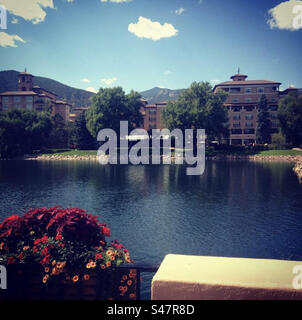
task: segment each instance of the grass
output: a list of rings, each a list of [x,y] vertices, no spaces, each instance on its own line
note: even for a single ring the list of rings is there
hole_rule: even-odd
[[[298,150],[274,150],[258,151],[244,150],[246,151],[227,152],[223,152],[215,151],[208,154],[210,156],[222,154],[235,155],[244,155],[267,156],[302,156],[302,151]],[[97,155],[97,150],[84,150],[64,149],[51,149],[43,152],[37,153],[37,155],[42,156],[52,155],[53,156],[90,156]],[[171,154],[174,155],[174,150],[172,150]]]
[[[46,151],[37,153],[36,155],[41,156],[88,156],[97,155],[97,150],[83,150],[65,149],[51,149]]]

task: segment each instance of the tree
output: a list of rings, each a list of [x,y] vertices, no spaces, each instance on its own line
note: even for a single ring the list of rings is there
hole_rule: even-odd
[[[219,140],[222,136],[226,136],[228,132],[227,125],[228,118],[226,109],[223,105],[227,96],[225,92],[220,91],[213,93],[211,85],[207,82],[193,82],[189,89],[183,91],[175,102],[169,102],[169,103],[163,112],[163,118],[166,126],[171,130],[178,128],[182,130],[189,129],[204,129],[208,138],[212,140],[218,138]]]
[[[49,136],[52,126],[51,120],[47,114],[42,112],[37,112],[26,110],[14,109],[6,113],[2,113],[0,117],[0,152],[2,158],[9,158],[36,150],[40,149],[44,147]]]
[[[120,121],[128,121],[130,130],[141,125],[143,120],[140,110],[142,104],[140,99],[141,97],[139,93],[132,91],[127,96],[124,92],[121,87],[104,89],[102,87],[97,94],[92,97],[92,106],[87,110],[86,114],[87,128],[92,136],[96,138],[98,133],[101,129],[105,129],[109,128],[114,130],[118,134],[120,130]]]
[[[279,101],[278,116],[283,134],[286,136],[287,142],[291,143],[294,146],[298,146],[302,144],[302,95],[297,92],[294,92],[284,97]]]
[[[78,149],[82,150],[86,150],[95,149],[96,145],[95,140],[91,135],[86,126],[86,121],[85,112],[82,112],[76,119],[71,132],[72,138],[72,142],[75,146]]]
[[[270,116],[268,108],[268,103],[267,99],[265,95],[262,95],[259,102],[257,107],[258,111],[257,124],[256,135],[258,143],[263,144],[269,144],[271,141],[271,125]]]

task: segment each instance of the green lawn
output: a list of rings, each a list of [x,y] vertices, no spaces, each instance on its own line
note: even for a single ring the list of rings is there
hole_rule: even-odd
[[[89,156],[93,155],[97,155],[97,151],[95,150],[82,150],[64,149],[52,149],[50,150],[45,151],[47,152],[43,152],[37,153],[37,155],[42,156],[51,156],[49,155],[58,156],[85,156],[89,155]]]
[[[226,154],[233,155],[231,154],[238,155],[245,155],[266,156],[298,156],[298,155],[302,156],[302,151],[296,150],[278,150],[256,151],[249,151],[248,150],[241,152],[228,153]],[[37,155],[41,156],[45,155],[45,156],[49,155],[62,156],[88,156],[97,155],[97,151],[95,150],[83,150],[63,149],[50,149],[52,150],[48,150],[45,152],[37,153]],[[213,151],[215,152],[214,153],[210,155],[216,155],[221,153]],[[174,154],[174,150],[172,150],[171,154],[173,155]]]

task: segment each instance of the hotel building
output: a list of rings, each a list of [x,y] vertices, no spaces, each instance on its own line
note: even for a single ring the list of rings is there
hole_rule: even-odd
[[[39,87],[33,85],[33,75],[26,72],[19,73],[18,78],[18,91],[12,91],[0,93],[0,111],[6,112],[14,108],[21,109],[31,110],[36,111],[42,111],[45,107],[49,106],[52,110],[51,117],[58,115],[66,122],[70,121],[69,120],[69,116],[71,104],[61,100],[57,100],[57,95],[54,93]]]
[[[268,101],[271,124],[271,134],[279,132],[279,123],[277,115],[278,103],[280,96],[280,92],[279,90],[281,83],[267,80],[246,80],[248,75],[239,74],[239,73],[231,77],[231,81],[222,82],[214,87],[213,91],[217,92],[219,89],[229,93],[224,106],[228,109],[229,129],[229,144],[236,145],[245,145],[257,142],[256,141],[256,133],[258,112],[257,107],[261,97],[264,93]]]

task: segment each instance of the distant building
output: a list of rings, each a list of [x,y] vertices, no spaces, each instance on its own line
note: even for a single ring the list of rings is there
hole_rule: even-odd
[[[239,73],[231,77],[231,81],[227,81],[216,85],[213,90],[215,92],[220,89],[228,93],[228,96],[224,106],[228,109],[229,127],[229,144],[236,145],[245,145],[257,142],[256,141],[257,115],[258,116],[257,106],[263,93],[267,97],[270,115],[270,119],[272,124],[271,133],[275,133],[279,132],[279,122],[277,117],[278,103],[280,96],[279,88],[281,84],[280,82],[265,80],[246,80],[248,75],[239,74]]]
[[[87,108],[89,107],[77,107],[72,109],[72,113],[69,114],[69,121],[71,122],[75,122],[76,119],[79,115],[89,109]]]
[[[41,111],[46,108],[50,107],[52,111],[52,117],[59,115],[65,122],[69,122],[69,117],[70,109],[71,105],[65,101],[57,100],[57,95],[54,93],[39,87],[33,85],[33,75],[25,71],[18,74],[18,91],[12,91],[0,93],[0,111],[6,112],[14,108],[21,109],[31,110],[36,111]]]
[[[142,99],[143,106],[141,110],[142,113],[144,118],[144,129],[147,131],[154,129],[161,129],[165,128],[163,121],[162,114],[162,110],[167,106],[168,102],[161,102],[154,104],[148,104],[147,100]]]

